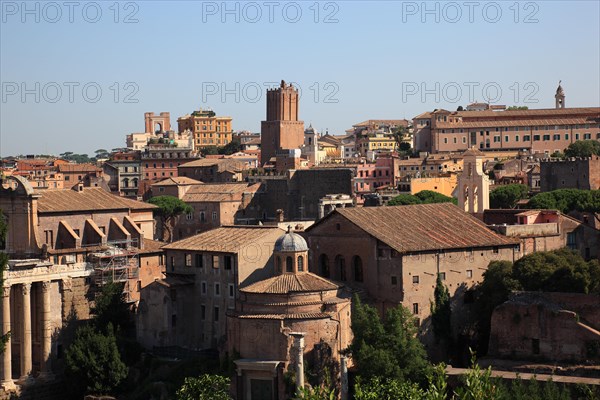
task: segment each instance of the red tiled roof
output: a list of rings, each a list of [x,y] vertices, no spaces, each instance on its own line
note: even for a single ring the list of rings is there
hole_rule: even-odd
[[[491,119],[482,121],[467,121],[451,123],[449,122],[438,122],[436,125],[436,129],[452,129],[469,128],[496,127],[547,126],[551,126],[553,131],[554,126],[559,125],[571,125],[597,123],[599,116],[595,119],[591,117],[552,119],[530,119],[500,120],[495,120]]]
[[[238,315],[237,317],[241,319],[273,319],[277,320],[296,319],[319,319],[332,318],[331,314],[325,313],[299,313],[295,314],[248,314]]]
[[[191,178],[185,177],[181,176],[183,177],[170,177],[161,181],[152,184],[151,186],[177,186],[182,185],[201,184],[202,182]]]
[[[349,208],[337,209],[327,217],[307,229],[309,232],[335,214],[339,214],[372,236],[401,253],[421,252],[448,249],[460,249],[495,246],[511,246],[519,243],[515,240],[499,235],[489,229],[484,223],[450,203],[429,204],[398,206]]]
[[[294,292],[317,292],[322,291],[337,290],[340,286],[326,279],[311,273],[299,273],[297,274],[284,274],[275,276],[252,284],[240,289],[241,292],[256,293],[281,294],[286,294]]]
[[[185,202],[218,202],[240,200],[243,193],[254,193],[259,189],[260,183],[251,185],[241,182],[243,183],[227,183],[205,184],[198,184],[191,186],[181,199]]]
[[[86,187],[80,192],[71,189],[35,191],[40,195],[38,202],[38,212],[42,213],[47,212],[93,211],[96,210],[120,210],[124,209],[137,210],[151,210],[157,208],[156,206],[151,204],[133,200],[115,195],[108,192],[101,188],[90,188]]]
[[[255,243],[260,244],[262,249],[262,239],[276,232],[280,234],[285,232],[281,229],[277,227],[245,226],[225,226],[210,230],[169,244],[163,247],[163,249],[170,250],[212,251],[214,252],[237,253],[242,247],[251,243]]]

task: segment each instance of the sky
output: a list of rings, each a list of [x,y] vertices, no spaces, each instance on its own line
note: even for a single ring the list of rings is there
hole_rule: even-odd
[[[233,117],[233,129],[260,132],[260,121],[265,119],[265,90],[284,80],[300,88],[300,119],[319,130],[340,135],[354,124],[367,119],[410,119],[422,112],[440,108],[452,110],[475,101],[553,109],[555,89],[561,79],[568,107],[600,106],[600,1],[467,1],[447,2],[397,1],[262,1],[250,2],[194,1],[91,1],[26,2],[1,0],[0,43],[0,157],[22,154],[58,154],[68,151],[93,155],[95,150],[124,147],[126,134],[144,131],[144,112],[170,112],[174,130],[177,118],[200,108],[212,108],[217,114]]]

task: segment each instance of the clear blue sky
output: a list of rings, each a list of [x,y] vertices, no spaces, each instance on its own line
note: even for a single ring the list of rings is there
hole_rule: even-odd
[[[295,82],[302,88],[300,116],[306,123],[338,135],[354,123],[371,118],[411,118],[422,112],[436,108],[454,109],[473,100],[484,101],[487,96],[499,104],[546,108],[554,106],[554,91],[561,78],[568,106],[600,106],[600,10],[598,1],[581,1],[491,2],[481,1],[472,10],[462,2],[429,2],[425,11],[422,2],[381,1],[289,2],[227,2],[228,14],[220,2],[181,1],[177,2],[148,1],[124,2],[76,2],[72,9],[62,3],[27,2],[29,14],[20,1],[1,1],[0,75],[2,83],[0,126],[0,155],[73,152],[93,154],[95,149],[125,146],[125,134],[143,131],[143,112],[170,111],[175,130],[177,117],[202,107],[210,107],[220,115],[233,116],[233,129],[258,131],[265,116],[264,84],[283,80]]]

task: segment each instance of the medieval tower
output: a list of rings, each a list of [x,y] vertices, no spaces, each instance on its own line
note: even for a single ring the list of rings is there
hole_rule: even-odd
[[[483,172],[483,153],[475,148],[472,148],[463,153],[464,161],[463,171],[459,178],[458,185],[458,206],[468,213],[475,214],[482,214],[484,210],[489,208],[489,186],[490,184],[488,176]]]

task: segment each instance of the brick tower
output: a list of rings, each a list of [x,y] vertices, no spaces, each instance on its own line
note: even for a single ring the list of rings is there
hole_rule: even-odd
[[[275,156],[278,150],[298,149],[304,144],[304,122],[298,120],[298,91],[291,84],[287,84],[282,80],[280,86],[274,89],[267,89],[267,95],[266,120],[261,122],[261,158],[263,163],[268,163],[271,158]]]

